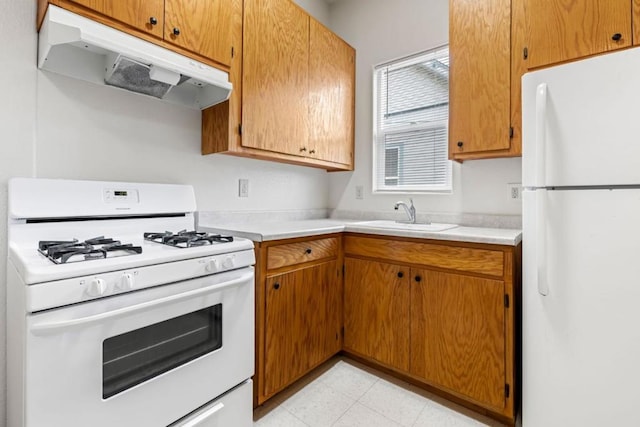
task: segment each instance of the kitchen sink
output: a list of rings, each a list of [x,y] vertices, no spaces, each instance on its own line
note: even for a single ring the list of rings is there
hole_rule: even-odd
[[[355,222],[353,225],[377,228],[414,231],[434,232],[438,232],[458,227],[458,224],[436,223],[404,223],[388,220],[375,220],[372,221]]]

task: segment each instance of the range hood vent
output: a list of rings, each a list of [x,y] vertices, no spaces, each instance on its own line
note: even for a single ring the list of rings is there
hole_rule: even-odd
[[[107,85],[153,97],[169,102],[197,109],[204,109],[228,99],[232,89],[227,73],[164,48],[49,4],[39,35],[38,60],[38,68],[102,85]]]

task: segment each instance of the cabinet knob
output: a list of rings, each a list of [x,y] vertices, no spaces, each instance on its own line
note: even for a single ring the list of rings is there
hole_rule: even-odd
[[[316,151],[313,149],[309,151],[309,154],[314,154]]]
[[[176,36],[180,35],[180,29],[176,27],[174,28],[173,29],[173,34]]]
[[[457,146],[461,148],[462,146],[463,148],[463,141],[458,141],[457,144]]]
[[[273,285],[274,289],[278,290],[280,288],[280,284],[278,283],[276,283]]]
[[[311,248],[307,248],[305,251],[306,254],[310,254],[312,253],[312,249]]]
[[[415,276],[415,280],[416,282],[420,282],[422,280],[421,276],[417,275],[419,276]]]
[[[307,148],[305,147],[301,147],[299,151],[302,152],[307,151]]]
[[[404,273],[401,271],[397,273],[397,277],[399,278],[403,278],[404,277]]]
[[[152,25],[157,25],[158,22],[156,18],[154,17],[150,17],[149,22]]]
[[[612,35],[612,40],[617,41],[621,40],[622,38],[622,34],[620,33],[616,33]]]

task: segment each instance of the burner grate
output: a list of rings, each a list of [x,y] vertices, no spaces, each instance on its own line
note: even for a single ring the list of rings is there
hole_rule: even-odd
[[[56,264],[64,264],[68,262],[73,262],[86,261],[111,257],[130,255],[142,253],[142,247],[129,244],[123,244],[119,241],[102,236],[98,236],[81,242],[76,239],[65,241],[40,241],[38,244],[38,251],[43,255]]]
[[[144,239],[147,240],[175,247],[182,248],[196,247],[200,246],[233,242],[233,237],[216,234],[211,234],[204,232],[182,230],[176,233],[168,231],[162,232],[147,232],[143,234]]]

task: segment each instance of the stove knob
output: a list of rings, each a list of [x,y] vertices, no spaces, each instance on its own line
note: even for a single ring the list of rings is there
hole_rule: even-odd
[[[219,268],[219,264],[217,259],[210,259],[206,265],[205,269],[206,269],[207,272],[212,273],[216,272]]]
[[[134,286],[134,282],[133,275],[130,273],[125,273],[120,277],[119,289],[123,291],[128,291],[132,290]]]
[[[87,288],[87,294],[92,297],[96,297],[104,295],[106,291],[106,284],[104,279],[96,278],[91,280]]]
[[[231,256],[225,258],[222,264],[223,268],[228,269],[229,269],[234,267],[234,260]]]

